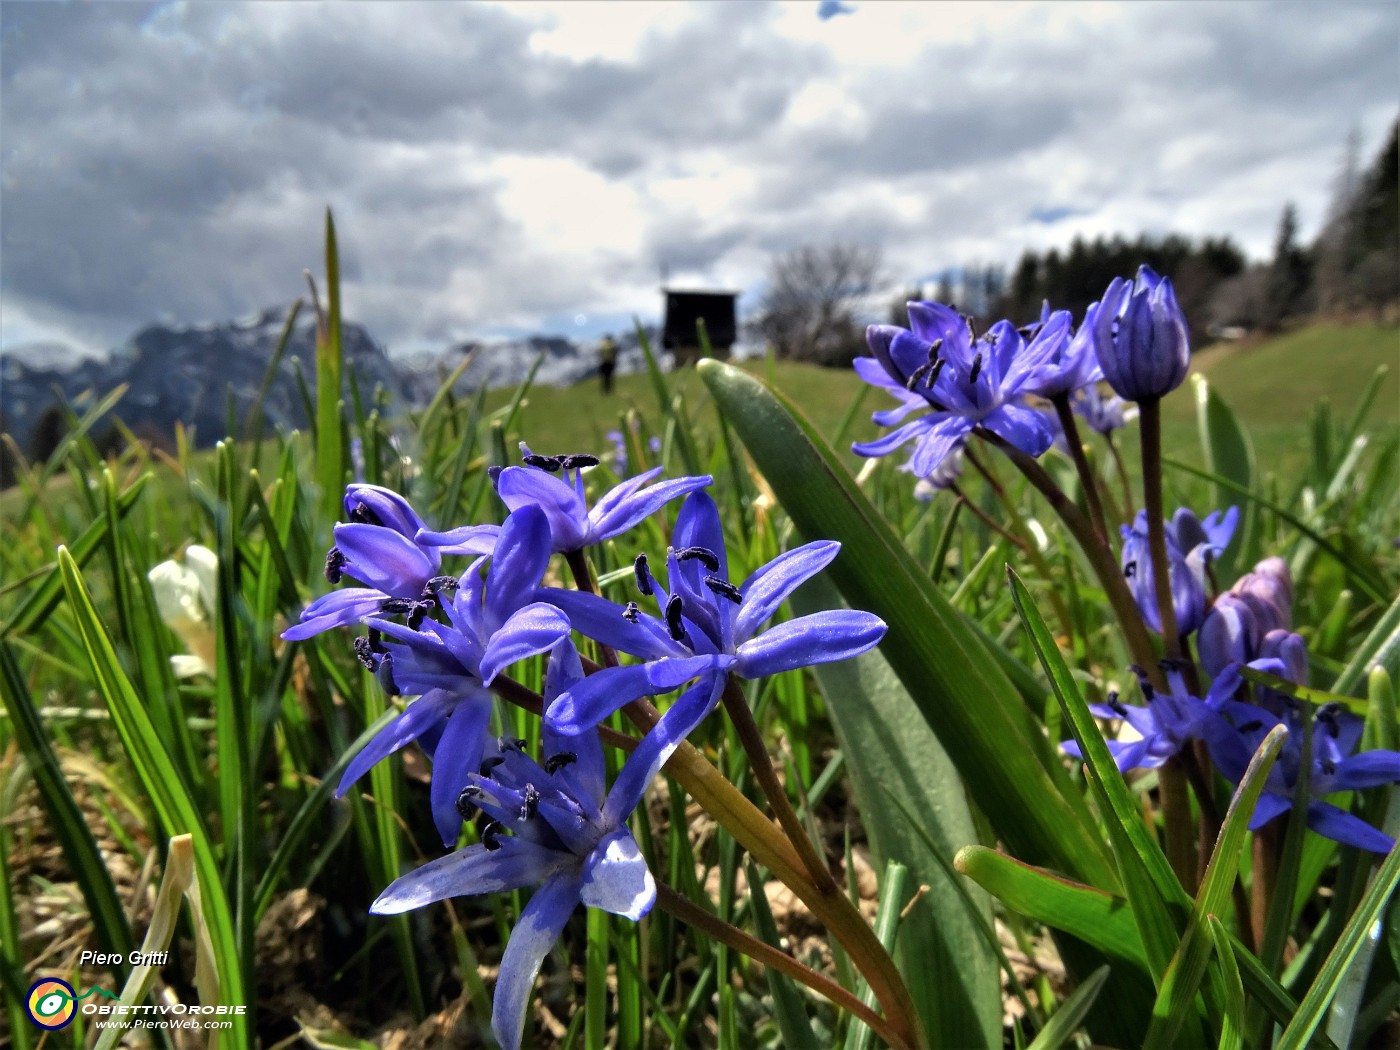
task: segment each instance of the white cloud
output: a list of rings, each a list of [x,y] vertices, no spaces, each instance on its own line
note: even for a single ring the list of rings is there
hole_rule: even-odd
[[[812,240],[878,242],[895,280],[971,262],[1012,264],[1023,249],[1066,244],[1072,236],[1157,231],[1231,235],[1256,257],[1268,252],[1283,203],[1297,203],[1305,237],[1318,227],[1349,127],[1361,126],[1368,160],[1395,115],[1394,50],[1400,7],[1374,4],[1272,4],[854,3],[856,12],[821,22],[814,0],[789,3],[245,4],[93,5],[6,5],[0,56],[2,75],[0,342],[61,333],[93,347],[112,346],[158,314],[192,322],[237,316],[301,293],[303,268],[320,269],[322,210],[335,208],[344,259],[347,311],[390,347],[417,347],[511,327],[529,330],[565,317],[654,313],[662,265],[676,282],[757,288],[773,252]]]

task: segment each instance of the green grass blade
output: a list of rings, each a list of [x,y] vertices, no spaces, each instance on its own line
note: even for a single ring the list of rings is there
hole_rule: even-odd
[[[141,701],[122,668],[71,555],[61,546],[57,558],[67,596],[94,674],[94,683],[106,704],[138,778],[150,799],[167,838],[188,832],[193,838],[200,889],[216,961],[220,993],[224,1002],[248,1005],[248,1014],[230,1016],[233,1027],[226,1045],[234,1047],[251,1046],[254,1024],[253,1005],[245,991],[244,975],[232,916],[205,827],[181,786],[175,767],[163,747]]]
[[[46,620],[61,599],[63,585],[61,575],[56,563],[39,585],[30,590],[8,622],[0,627],[0,641],[14,633],[24,634]],[[71,555],[79,566],[86,565],[87,561],[106,540],[109,523],[108,516],[98,516],[71,545]],[[117,497],[117,512],[123,517],[131,510],[153,476],[145,473]]]
[[[670,413],[670,393],[665,379],[647,336],[639,320],[634,318],[634,326],[645,361],[648,378],[657,399],[658,411],[663,421]]]
[[[1353,962],[1382,916],[1393,892],[1400,883],[1400,846],[1388,854],[1357,910],[1352,917],[1277,1044],[1277,1050],[1304,1050],[1325,1018],[1327,1009]]]
[[[328,305],[324,328],[318,328],[316,347],[316,409],[317,475],[328,522],[339,519],[344,481],[344,423],[341,404],[342,396],[343,347],[338,250],[332,213],[327,208],[325,228],[325,256]]]
[[[905,897],[904,889],[909,873],[908,868],[895,861],[889,861],[886,867],[885,876],[880,885],[880,899],[874,927],[877,937],[888,952],[894,951],[901,924],[901,911]],[[873,1044],[875,1032],[867,1025],[858,1021],[851,1023],[844,1050],[868,1050]],[[874,997],[867,988],[861,999],[869,1006],[875,1007]],[[973,1034],[968,1030],[960,1040],[965,1046],[973,1046]],[[788,1039],[789,1045],[807,1045]],[[815,1045],[815,1039],[809,1037],[808,1044]],[[917,997],[919,992],[911,987],[911,992]]]
[[[1116,885],[1116,877],[1098,839],[1057,791],[1041,761],[1051,746],[1034,728],[1025,705],[965,618],[953,610],[812,427],[777,394],[743,371],[711,360],[698,364],[699,374],[795,524],[806,537],[838,540],[844,544],[840,555],[826,571],[852,607],[875,612],[890,626],[881,650],[956,763],[973,798],[1017,853],[1095,883]]]
[[[1245,1019],[1245,1001],[1242,980],[1228,932],[1216,915],[1207,915],[1206,922],[1221,971],[1225,999],[1218,1050],[1242,1050]]]
[[[971,879],[1014,911],[1067,933],[1093,946],[1111,960],[1127,964],[1124,969],[1136,968],[1147,975],[1148,966],[1141,936],[1124,899],[1027,864],[986,847],[970,845],[959,852],[954,861],[957,871]]]
[[[1056,1050],[1068,1043],[1089,1012],[1109,976],[1109,966],[1103,966],[1090,975],[1060,1006],[1030,1045],[1027,1050]]]
[[[1367,635],[1332,685],[1332,691],[1341,694],[1350,694],[1358,688],[1372,666],[1383,666],[1393,679],[1400,679],[1400,596],[1390,604],[1385,613]]]
[[[16,889],[8,861],[11,845],[9,829],[0,824],[0,989],[3,989],[10,1036],[14,1050],[28,1050],[32,1044],[29,1019],[23,1006],[27,985],[19,952],[20,930],[14,897]]]
[[[66,781],[10,643],[0,639],[0,692],[16,739],[38,789],[39,800],[87,905],[97,942],[104,953],[119,953],[123,958],[136,944],[128,917],[89,826]],[[120,981],[126,978],[127,968],[124,963],[113,971]],[[9,950],[16,950],[17,940],[6,939]]]
[[[1201,374],[1192,376],[1202,448],[1207,469],[1219,477],[1230,480],[1237,487],[1252,492],[1257,474],[1253,447],[1248,434],[1236,415]],[[1241,528],[1237,539],[1219,557],[1217,570],[1221,579],[1233,579],[1238,573],[1237,566],[1253,564],[1258,530],[1258,508],[1251,502],[1243,507]],[[1233,502],[1232,492],[1217,483],[1214,505],[1223,509]]]
[[[791,978],[773,968],[767,968],[765,974],[773,1004],[773,1015],[783,1039],[784,1045],[792,1047],[817,1046],[820,1042],[813,1031],[802,1000]],[[781,950],[781,939],[765,893],[761,890],[765,883],[756,865],[750,861],[744,866],[749,886],[758,888],[749,896],[756,932],[759,938],[771,946]]]
[[[1174,1046],[1183,1025],[1194,1013],[1192,1005],[1206,969],[1214,942],[1205,921],[1224,912],[1237,874],[1248,825],[1267,777],[1288,735],[1285,727],[1277,726],[1261,742],[1232,798],[1196,898],[1191,927],[1177,949],[1161,987],[1145,1042],[1147,1049]]]
[[[1155,839],[1144,825],[1137,805],[1115,764],[1102,735],[1051,634],[1018,576],[1008,569],[1014,603],[1085,759],[1088,778],[1105,818],[1134,919],[1138,922],[1149,963],[1156,978],[1161,979],[1173,954],[1185,919],[1188,899]]]

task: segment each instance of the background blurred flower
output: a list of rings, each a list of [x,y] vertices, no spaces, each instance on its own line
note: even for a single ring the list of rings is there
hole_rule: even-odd
[[[186,678],[201,674],[212,674],[217,660],[213,624],[216,613],[218,558],[211,550],[199,545],[191,545],[184,551],[184,564],[168,559],[147,572],[159,614],[168,627],[182,640],[188,653],[171,655],[171,666],[177,678]]]

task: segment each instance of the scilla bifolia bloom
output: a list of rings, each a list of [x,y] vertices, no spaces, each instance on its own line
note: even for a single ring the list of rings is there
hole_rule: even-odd
[[[549,518],[554,552],[574,552],[626,532],[673,499],[711,484],[711,476],[684,477],[653,483],[663,470],[660,466],[622,482],[601,497],[590,511],[586,503],[583,470],[600,462],[592,455],[545,456],[534,454],[522,443],[525,466],[501,469],[495,477],[496,493],[512,512],[526,506],[538,506]],[[460,552],[462,543],[473,541],[472,526],[439,533],[424,530],[418,534],[418,543],[443,547],[445,551]]]
[[[1116,693],[1110,693],[1106,704],[1089,705],[1093,714],[1100,719],[1120,719],[1136,732],[1138,740],[1106,740],[1120,773],[1137,768],[1156,768],[1175,755],[1190,741],[1206,739],[1213,726],[1219,721],[1221,709],[1238,688],[1241,680],[1238,674],[1218,678],[1204,700],[1189,694],[1180,669],[1168,666],[1167,677],[1171,692],[1158,693],[1144,677],[1140,675],[1140,687],[1146,706],[1123,705]],[[1083,758],[1076,740],[1062,741],[1061,748],[1072,757]]]
[[[1054,431],[1043,414],[1022,403],[1024,394],[1032,392],[1032,378],[1038,368],[1060,353],[1069,339],[1070,315],[1064,310],[1050,315],[1028,344],[1013,324],[1001,320],[982,336],[976,336],[969,320],[946,305],[932,302],[909,302],[910,330],[884,324],[869,327],[866,340],[875,358],[857,360],[858,375],[890,391],[903,403],[896,409],[875,414],[874,421],[882,426],[897,421],[918,407],[934,409],[874,441],[853,444],[852,450],[862,456],[883,456],[911,440],[917,442],[909,463],[916,476],[928,477],[977,425],[988,429],[1029,455],[1039,456],[1050,446]]]
[[[1255,831],[1294,807],[1302,764],[1302,717],[1312,717],[1312,765],[1308,785],[1307,826],[1317,833],[1338,842],[1379,853],[1389,853],[1395,841],[1368,823],[1321,798],[1339,792],[1375,787],[1400,781],[1400,753],[1384,750],[1354,753],[1362,736],[1363,720],[1334,704],[1324,705],[1312,713],[1295,706],[1280,713],[1233,700],[1224,706],[1234,726],[1218,724],[1208,739],[1212,761],[1225,777],[1236,784],[1241,779],[1256,748],[1268,732],[1281,723],[1289,729],[1288,740],[1268,776],[1249,827]],[[1277,674],[1282,667],[1265,667]]]
[[[336,626],[354,623],[374,615],[405,615],[415,620],[434,607],[436,588],[452,578],[440,576],[441,556],[437,549],[414,538],[425,526],[413,508],[400,495],[380,486],[356,483],[348,486],[343,502],[349,522],[334,526],[334,543],[325,562],[326,579],[336,585],[346,575],[368,586],[341,588],[315,600],[303,611],[300,622],[283,633],[284,640],[302,640]],[[499,530],[495,525],[473,526],[459,541],[454,553],[490,554]]]
[[[660,618],[641,611],[635,602],[624,607],[584,591],[544,590],[540,596],[558,605],[582,633],[617,650],[644,659],[644,664],[603,669],[566,690],[547,711],[546,723],[565,733],[587,731],[625,704],[640,697],[665,693],[697,677],[702,681],[667,713],[665,721],[683,737],[715,706],[728,674],[750,679],[857,655],[875,646],[886,632],[884,621],[869,613],[853,610],[830,610],[803,616],[760,631],[795,588],[829,564],[841,548],[837,542],[813,542],[786,553],[762,567],[737,587],[729,582],[726,554],[718,508],[706,493],[692,493],[678,515],[667,562],[668,591],[651,574],[644,554],[636,562],[636,582],[643,596],[654,596],[663,614]]]
[[[1224,512],[1213,512],[1202,521],[1186,508],[1180,508],[1166,526],[1166,538],[1173,606],[1179,629],[1183,636],[1194,632],[1201,624],[1206,612],[1207,596],[1207,570],[1210,559],[1219,555],[1230,542],[1238,521],[1238,508],[1232,507]],[[1154,569],[1149,552],[1146,511],[1139,511],[1132,526],[1122,526],[1122,569],[1139,610],[1149,628],[1160,632],[1162,628],[1156,597]]]
[[[487,728],[492,704],[488,686],[500,671],[521,659],[551,650],[570,635],[570,623],[553,605],[531,601],[549,560],[549,525],[542,510],[529,506],[508,516],[485,575],[476,561],[461,578],[450,601],[440,598],[449,624],[425,617],[416,628],[372,617],[368,622],[374,634],[357,644],[357,654],[399,693],[420,697],[380,732],[348,766],[337,791],[342,794],[377,762],[412,741],[419,741],[434,761],[430,798],[435,823],[448,846],[456,840],[460,822],[455,809],[456,797],[468,773],[478,768],[488,736]]]
[[[656,884],[626,823],[652,779],[683,738],[657,725],[628,758],[609,792],[605,787],[604,758],[596,732],[564,737],[546,725],[543,731],[543,764],[523,753],[521,741],[499,740],[480,767],[459,780],[458,819],[468,819],[478,808],[489,821],[482,829],[480,842],[431,862],[392,883],[371,906],[375,914],[396,914],[450,897],[538,887],[519,917],[502,958],[493,1001],[492,1029],[502,1048],[519,1048],[530,990],[543,960],[580,903],[636,920],[649,913],[656,899]],[[554,697],[582,679],[581,663],[572,644],[565,644],[551,655],[545,698]]]
[[[1117,278],[1110,285],[1093,316],[1092,329],[1096,354],[1106,380],[1121,397],[1138,402],[1161,398],[1181,384],[1189,369],[1190,349],[1187,324],[1176,299],[1170,278],[1160,277],[1150,267],[1140,266],[1135,282]]]

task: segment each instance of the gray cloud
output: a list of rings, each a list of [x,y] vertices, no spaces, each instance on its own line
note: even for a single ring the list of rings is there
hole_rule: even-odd
[[[92,347],[110,346],[154,316],[194,321],[239,315],[302,293],[302,269],[319,270],[323,208],[334,207],[341,235],[347,309],[391,346],[421,345],[577,313],[612,315],[652,309],[658,264],[695,280],[752,288],[769,253],[818,239],[882,244],[893,278],[977,259],[1011,262],[1023,246],[1066,242],[1076,231],[1166,229],[1233,234],[1262,252],[1285,199],[1297,199],[1306,226],[1320,218],[1346,133],[1358,123],[1375,139],[1394,116],[1400,10],[1389,4],[1238,3],[1004,7],[920,9],[913,29],[890,29],[888,60],[843,62],[839,45],[888,15],[882,4],[793,32],[792,9],[760,3],[671,6],[628,43],[570,56],[540,43],[546,8],[473,4],[66,4],[7,2],[0,9],[0,200],[5,218],[0,256],[1,338],[11,344],[41,327]],[[633,18],[626,5],[600,17]]]

